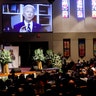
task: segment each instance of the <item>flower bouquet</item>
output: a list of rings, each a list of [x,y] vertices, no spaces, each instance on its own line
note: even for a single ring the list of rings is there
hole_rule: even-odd
[[[11,55],[10,56],[10,51],[8,50],[2,49],[4,50],[0,50],[0,63],[3,64],[9,63],[12,62]]]
[[[62,65],[62,61],[60,55],[56,54],[51,50],[47,50],[46,53],[46,57],[45,55],[47,61],[49,59],[51,62],[53,67],[56,67],[60,69],[61,71]]]
[[[37,48],[39,49],[35,49],[34,53],[33,60],[38,61],[45,61],[45,57],[43,53],[43,49]]]
[[[0,61],[2,68],[2,72],[5,73],[9,73],[9,70],[8,63],[12,62],[11,55],[10,56],[10,51],[8,50],[3,49],[1,50],[0,51]]]
[[[35,49],[34,53],[33,60],[37,62],[38,66],[38,69],[41,70],[43,69],[42,64],[42,62],[45,62],[45,57],[43,53],[43,49],[39,48],[37,49]]]

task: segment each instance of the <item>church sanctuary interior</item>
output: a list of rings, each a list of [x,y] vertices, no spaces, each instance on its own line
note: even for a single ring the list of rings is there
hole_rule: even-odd
[[[0,0],[0,96],[96,96],[96,20],[96,0]]]

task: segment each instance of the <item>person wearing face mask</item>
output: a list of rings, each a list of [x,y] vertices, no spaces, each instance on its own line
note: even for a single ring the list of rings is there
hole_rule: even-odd
[[[21,22],[15,25],[14,26],[13,30],[15,31],[13,32],[44,32],[44,30],[41,25],[42,24],[39,24],[34,21],[33,20],[33,19],[35,15],[35,10],[34,6],[33,6],[29,4],[27,5],[25,5],[23,9],[23,14],[22,14],[24,18],[25,19]]]

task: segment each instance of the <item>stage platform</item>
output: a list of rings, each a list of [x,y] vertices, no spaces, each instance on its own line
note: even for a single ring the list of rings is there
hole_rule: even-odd
[[[14,73],[15,75],[20,76],[18,75],[24,74],[25,77],[30,74],[34,74],[35,79],[37,75],[41,73],[40,71],[30,71],[30,68],[13,68],[14,69],[16,69],[17,71]],[[9,69],[9,73],[5,73],[5,74],[1,72],[0,73],[0,79],[7,80],[8,79],[8,75],[9,75],[13,74],[11,72],[12,70],[13,69]],[[17,69],[21,70],[19,72]]]
[[[24,74],[25,77],[30,74],[34,74],[34,78],[38,77],[36,76],[39,75],[44,72],[58,72],[60,70],[57,68],[46,68],[42,70],[40,70],[30,71],[30,68],[15,68],[13,69],[17,71],[15,72],[14,73],[14,74],[18,76],[22,74]],[[5,73],[4,75],[4,73],[0,73],[0,79],[3,79],[4,81],[8,79],[8,75],[11,75],[12,73],[11,71],[13,70],[11,68],[9,71],[9,74]]]

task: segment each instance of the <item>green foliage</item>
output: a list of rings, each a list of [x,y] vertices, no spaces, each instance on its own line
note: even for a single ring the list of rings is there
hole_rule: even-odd
[[[45,61],[45,57],[43,53],[43,49],[37,48],[39,49],[35,49],[34,52],[33,60],[36,60]]]
[[[8,50],[2,49],[4,50],[0,50],[0,63],[3,64],[9,63],[12,62],[11,56],[10,55],[10,51]]]
[[[46,60],[50,60],[54,57],[52,56],[54,55],[52,50],[47,50],[45,56]]]
[[[48,60],[50,60],[53,67],[56,67],[61,69],[62,65],[62,63],[61,56],[59,54],[55,54],[52,50],[47,50],[45,54],[43,53],[43,49],[37,48],[39,49],[35,49],[34,51],[34,55],[33,58],[32,56],[33,60],[38,61],[36,60],[44,61],[44,62]]]
[[[46,60],[49,60],[47,59],[51,60],[51,62],[53,66],[54,67],[61,68],[62,67],[62,63],[61,56],[60,55],[55,53],[51,50],[47,50],[46,53],[45,58],[46,56]]]

